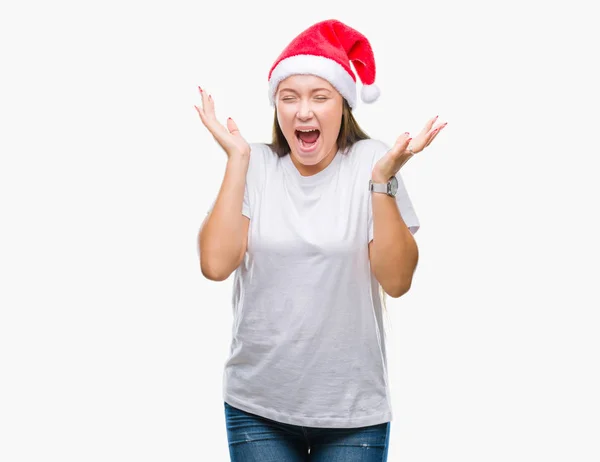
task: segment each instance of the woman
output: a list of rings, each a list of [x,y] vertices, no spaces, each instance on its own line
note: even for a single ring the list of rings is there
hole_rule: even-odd
[[[351,112],[356,105],[356,79],[348,63],[352,60],[363,84],[362,101],[373,102],[380,95],[375,83],[375,64],[370,44],[364,36],[336,19],[316,23],[296,37],[280,55],[269,72],[269,98],[275,109],[272,144],[247,144],[234,121],[229,118],[225,127],[216,120],[213,98],[200,88],[202,107],[196,107],[202,122],[228,155],[226,171],[220,191],[199,232],[199,249],[202,274],[210,280],[222,281],[235,271],[233,302],[234,322],[230,355],[225,366],[223,396],[231,461],[386,461],[392,415],[387,377],[385,343],[379,287],[394,298],[408,292],[419,255],[413,235],[420,225],[399,173],[402,164],[430,143],[444,125],[433,128],[434,117],[414,140],[408,133],[401,135],[391,149],[380,141],[370,139],[357,124]]]

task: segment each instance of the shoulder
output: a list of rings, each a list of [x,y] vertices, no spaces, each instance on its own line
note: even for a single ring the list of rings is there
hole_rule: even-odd
[[[276,153],[272,150],[268,144],[264,143],[249,143],[251,150],[250,158],[250,162],[259,163],[271,163],[276,161],[278,157]]]
[[[378,139],[364,139],[353,144],[350,154],[362,160],[368,165],[372,166],[391,149],[391,146]]]
[[[262,143],[249,143],[249,144],[251,151],[250,158],[252,162],[253,157],[254,157],[256,161],[262,161],[265,157],[266,159],[267,151],[270,151],[270,149],[266,144]]]
[[[383,150],[389,150],[389,146],[382,141],[377,139],[369,138],[370,139],[365,139],[357,141],[353,146],[356,151],[363,152],[375,152]]]
[[[248,169],[248,177],[260,181],[264,180],[267,171],[273,168],[277,161],[278,157],[266,143],[249,143],[250,149],[250,157]]]

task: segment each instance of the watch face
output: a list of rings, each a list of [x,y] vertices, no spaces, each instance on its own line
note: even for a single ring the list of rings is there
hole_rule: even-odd
[[[393,196],[395,196],[397,192],[398,188],[398,182],[396,177],[394,176],[390,179],[389,188],[390,194]]]

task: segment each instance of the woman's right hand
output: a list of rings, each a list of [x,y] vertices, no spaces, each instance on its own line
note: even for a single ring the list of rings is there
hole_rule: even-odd
[[[214,102],[211,96],[198,87],[201,95],[202,104],[202,108],[195,105],[194,106],[197,111],[204,126],[206,127],[226,153],[229,159],[233,156],[249,157],[250,153],[250,146],[241,135],[237,125],[230,117],[227,121],[227,128],[216,119],[214,106]]]

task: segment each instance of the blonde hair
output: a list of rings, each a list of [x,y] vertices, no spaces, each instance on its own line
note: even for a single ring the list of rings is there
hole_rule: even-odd
[[[341,124],[337,140],[338,149],[345,153],[355,142],[365,139],[370,139],[369,135],[360,127],[353,115],[352,110],[345,98],[343,98],[343,106]],[[272,134],[272,142],[267,145],[280,157],[287,155],[290,151],[290,147],[279,125],[276,108],[275,107]],[[383,307],[387,312],[386,299],[386,294],[380,283],[379,285]]]

